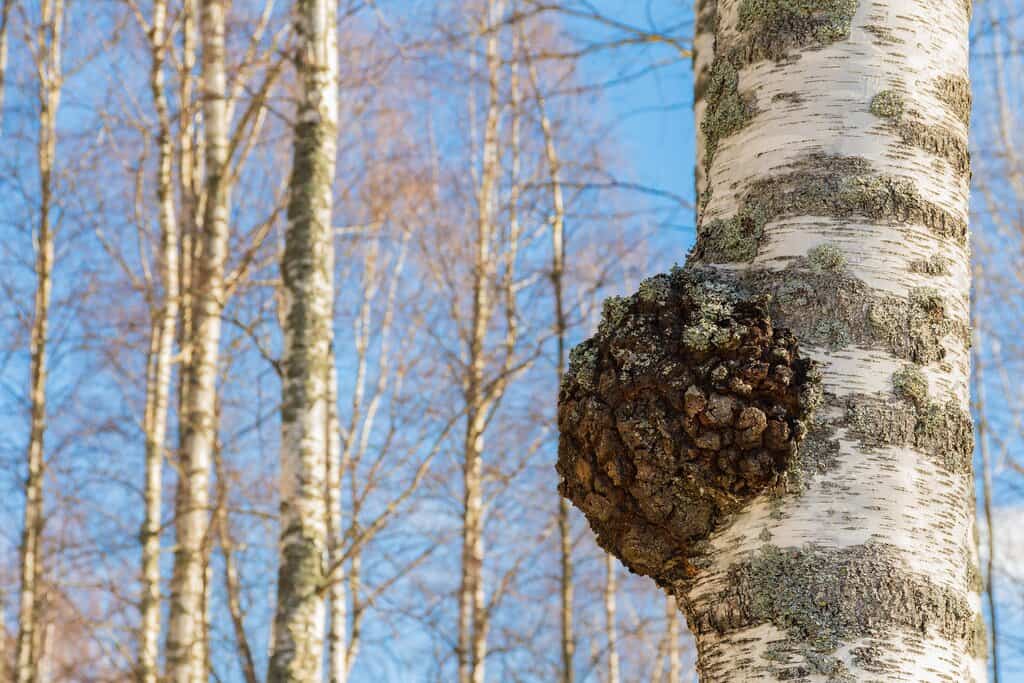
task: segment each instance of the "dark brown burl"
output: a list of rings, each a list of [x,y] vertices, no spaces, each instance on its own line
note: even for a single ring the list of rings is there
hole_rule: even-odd
[[[724,518],[770,488],[780,487],[794,458],[819,386],[814,363],[800,357],[796,339],[785,329],[773,328],[765,297],[753,297],[708,270],[677,270],[645,280],[633,296],[606,300],[598,333],[575,348],[560,390],[558,416],[560,435],[557,469],[562,479],[558,490],[585,513],[601,545],[634,572],[649,575],[662,585],[693,576],[698,568],[702,542]]]

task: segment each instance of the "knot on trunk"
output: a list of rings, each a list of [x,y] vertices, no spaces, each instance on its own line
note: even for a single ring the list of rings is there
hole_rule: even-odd
[[[619,558],[631,571],[650,576],[663,585],[691,577],[699,567],[702,543],[725,518],[768,489],[779,485],[795,458],[809,413],[820,397],[818,373],[812,361],[800,357],[796,338],[785,329],[773,328],[765,297],[753,296],[709,270],[678,269],[645,280],[636,294],[606,300],[597,334],[573,349],[559,394],[558,423],[560,434],[557,469],[562,479],[558,490],[584,512],[602,547]]]

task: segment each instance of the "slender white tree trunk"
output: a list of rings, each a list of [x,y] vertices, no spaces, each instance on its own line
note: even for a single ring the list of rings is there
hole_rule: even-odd
[[[0,131],[2,131],[2,127],[4,107],[4,102],[6,90],[6,78],[8,62],[8,43],[10,11],[14,4],[14,0],[3,0],[2,8],[0,6]]]
[[[617,560],[609,554],[605,559],[605,568],[606,572],[603,593],[603,599],[605,622],[605,633],[607,644],[607,683],[620,683],[620,662],[618,648],[617,623]]]
[[[226,114],[225,11],[223,0],[203,0],[200,6],[200,29],[202,49],[202,87],[205,160],[204,200],[201,233],[193,238],[199,242],[191,287],[188,351],[183,366],[183,428],[178,489],[175,505],[176,541],[167,642],[167,678],[174,683],[195,683],[207,679],[207,534],[210,522],[209,495],[211,460],[216,438],[216,385],[224,291],[224,269],[228,245],[228,184],[226,176],[228,125]]]
[[[707,188],[705,165],[705,151],[704,137],[699,133],[706,108],[705,96],[711,79],[711,70],[715,53],[715,30],[717,22],[717,0],[696,0],[694,7],[694,36],[692,49],[694,86],[693,106],[697,135],[696,143],[695,186],[695,194],[698,210],[702,203],[702,199]]]
[[[488,103],[485,121],[481,174],[477,194],[478,215],[472,290],[473,303],[465,386],[465,397],[467,412],[464,445],[463,479],[464,485],[461,576],[459,595],[458,636],[458,683],[482,683],[485,675],[487,607],[482,573],[484,561],[483,446],[490,398],[484,386],[484,374],[486,366],[485,343],[493,305],[489,289],[495,262],[493,252],[495,196],[499,171],[498,129],[500,109],[498,83],[500,64],[498,32],[494,27],[503,7],[500,0],[488,0],[486,26],[488,30],[485,45],[488,79]]]
[[[325,610],[323,589],[327,541],[327,477],[334,409],[331,405],[334,367],[332,349],[334,251],[331,218],[337,127],[337,45],[335,4],[326,0],[297,0],[294,23],[299,40],[295,63],[302,86],[294,133],[294,152],[285,247],[281,265],[284,288],[285,346],[282,367],[281,518],[280,558],[274,647],[268,675],[270,683],[320,681],[322,669]]]
[[[145,512],[141,535],[142,540],[140,620],[138,675],[141,683],[156,683],[158,676],[160,617],[160,540],[162,497],[162,470],[167,427],[173,347],[179,299],[178,282],[178,231],[174,203],[172,167],[174,153],[169,109],[166,95],[163,65],[168,45],[166,0],[154,0],[152,21],[148,28],[151,54],[150,84],[158,119],[158,157],[156,182],[160,232],[158,270],[163,292],[153,292],[150,355],[148,366],[144,427],[146,440],[144,497]]]
[[[720,0],[703,121],[706,185],[690,267],[645,282],[636,296],[609,302],[599,335],[575,354],[574,385],[563,393],[563,488],[587,513],[603,544],[675,595],[697,641],[701,681],[985,680],[985,637],[979,607],[968,383],[967,124],[967,7],[964,3],[842,0],[803,3]],[[699,317],[682,324],[680,342],[631,347],[633,356],[601,356],[618,343],[647,341],[647,307],[663,305],[683,291]],[[589,446],[578,425],[608,419],[580,396],[601,396],[617,405],[618,435],[632,464],[605,462],[606,444]],[[693,365],[659,367],[684,383],[660,399],[645,361],[679,351]],[[737,363],[756,351],[751,333],[772,328],[769,355],[749,366]],[[759,306],[772,315],[751,327],[729,327]],[[617,386],[589,379],[623,362]],[[794,361],[793,346],[819,363],[816,371]],[[678,447],[682,470],[659,464]],[[646,387],[639,399],[625,393],[631,381]],[[812,397],[820,373],[821,404]]]
[[[328,378],[329,386],[328,406],[329,414],[326,438],[326,469],[327,542],[330,565],[334,566],[336,561],[340,560],[343,550],[341,543],[342,524],[341,491],[343,472],[343,459],[338,410],[338,383],[335,357],[332,350],[330,374]],[[328,683],[347,683],[349,668],[347,634],[347,596],[345,586],[346,579],[343,565],[339,565],[332,575],[328,595],[329,626],[327,635],[328,647]]]
[[[30,428],[23,525],[20,558],[20,576],[21,584],[15,678],[18,683],[38,683],[40,674],[41,604],[42,561],[40,547],[43,525],[44,441],[46,426],[47,341],[54,255],[54,239],[52,218],[57,109],[59,105],[62,81],[61,43],[64,13],[64,0],[44,0],[36,35],[32,37],[38,77],[39,119],[37,158],[39,169],[39,221],[35,237],[35,273],[36,279],[31,336],[29,379],[30,383]]]
[[[666,628],[667,654],[669,665],[669,683],[681,683],[681,663],[679,643],[680,634],[679,627],[679,614],[677,602],[673,597],[667,595],[666,600],[667,623]]]

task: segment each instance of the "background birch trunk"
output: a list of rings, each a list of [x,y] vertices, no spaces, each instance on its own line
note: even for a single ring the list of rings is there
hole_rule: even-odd
[[[2,7],[0,7],[0,131],[2,131],[5,93],[6,89],[7,68],[8,64],[8,43],[10,11],[14,4],[14,0],[3,0]]]
[[[20,551],[20,595],[15,677],[16,683],[35,683],[39,681],[42,656],[41,645],[45,633],[43,623],[41,538],[44,524],[43,509],[43,489],[46,464],[44,445],[47,404],[47,349],[54,256],[54,228],[51,210],[53,203],[56,145],[56,120],[63,78],[61,56],[61,45],[64,14],[64,0],[44,0],[41,5],[41,15],[34,35],[30,37],[36,70],[39,113],[37,156],[39,171],[39,221],[35,238],[35,274],[36,282],[32,321],[29,378],[30,384],[30,429],[25,486],[24,518]]]
[[[975,550],[971,418],[967,411],[969,360],[967,217],[968,159],[967,5],[934,1],[793,3],[723,0],[717,3],[714,48],[701,123],[707,188],[701,199],[698,238],[686,269],[646,280],[637,296],[608,302],[598,336],[573,354],[573,386],[563,391],[561,469],[564,490],[587,512],[602,545],[676,597],[696,638],[701,682],[748,680],[985,680],[985,636],[979,608],[979,575]],[[760,409],[739,416],[739,404],[758,372],[733,370],[726,354],[711,378],[718,393],[707,394],[694,382],[684,411],[648,387],[638,400],[601,392],[631,390],[604,383],[600,344],[641,338],[644,306],[661,306],[683,282],[697,282],[699,307],[717,301],[734,315],[755,296],[771,294],[770,324],[793,331],[801,353],[817,360],[823,396],[809,421],[757,428]],[[588,437],[574,425],[604,418],[573,397],[587,395],[617,401],[614,433],[631,462],[604,463],[605,446],[579,447]],[[625,373],[644,383],[644,362],[670,350],[663,338],[635,349]],[[765,470],[749,449],[786,441],[800,446]],[[703,506],[681,489],[708,476],[719,501]],[[679,458],[710,458],[671,472],[656,469],[679,448]],[[787,386],[812,385],[814,371],[781,369]],[[689,337],[682,342],[713,356],[720,347]],[[704,435],[715,424],[752,432]],[[667,442],[651,438],[659,430],[680,430]],[[612,502],[619,499],[639,506],[625,515]],[[707,314],[721,325],[731,324],[718,311]],[[670,427],[673,412],[689,427]],[[817,403],[808,392],[800,405]]]
[[[160,597],[160,542],[162,498],[162,474],[171,384],[172,357],[179,301],[178,280],[178,229],[175,209],[172,169],[174,154],[170,115],[165,88],[164,65],[170,38],[167,29],[167,0],[154,0],[151,23],[142,27],[147,31],[151,56],[150,85],[157,116],[157,137],[158,153],[156,187],[160,241],[157,259],[162,292],[153,290],[151,304],[150,356],[147,365],[146,409],[144,416],[144,430],[146,435],[144,500],[145,512],[141,535],[142,539],[140,621],[138,653],[138,676],[141,683],[156,683],[159,673]]]
[[[284,291],[285,345],[282,366],[281,511],[280,559],[274,647],[267,681],[316,681],[321,678],[325,621],[324,576],[327,553],[327,469],[335,409],[331,404],[334,367],[332,350],[333,330],[333,265],[332,195],[338,115],[336,10],[334,3],[323,0],[297,0],[294,23],[299,40],[295,65],[302,85],[294,133],[294,155],[285,249],[281,264]]]
[[[617,573],[616,559],[609,554],[605,559],[605,577],[603,593],[603,600],[605,624],[605,632],[607,652],[607,683],[620,683],[620,664],[618,648],[616,595],[617,591]]]
[[[341,557],[341,537],[343,520],[341,502],[341,492],[343,463],[338,410],[338,394],[337,361],[332,348],[328,381],[328,406],[329,414],[325,437],[326,449],[326,526],[328,554],[332,568]],[[344,683],[348,680],[349,660],[347,653],[347,598],[343,563],[339,564],[331,578],[327,599],[328,617],[327,645],[328,653],[328,683]]]
[[[167,677],[174,683],[193,683],[207,679],[206,588],[208,584],[206,564],[207,537],[210,526],[209,495],[211,459],[216,437],[216,384],[224,290],[224,272],[228,243],[228,194],[227,169],[228,127],[226,106],[227,84],[225,65],[225,7],[222,0],[204,0],[200,4],[200,37],[202,48],[201,82],[205,171],[202,225],[193,247],[195,280],[191,280],[191,310],[188,349],[182,366],[183,396],[183,417],[178,494],[175,503],[176,545],[167,638]]]
[[[704,136],[700,132],[706,109],[705,97],[711,77],[711,69],[715,54],[715,30],[717,22],[717,8],[718,0],[696,0],[694,6],[694,32],[692,52],[694,85],[693,104],[695,127],[697,134],[695,147],[696,153],[696,161],[694,169],[695,185],[695,196],[698,210],[702,203],[702,198],[707,189],[705,146]]]
[[[486,337],[493,307],[490,289],[496,262],[492,252],[494,238],[495,196],[500,164],[498,144],[500,59],[497,20],[503,10],[501,0],[488,0],[485,20],[480,26],[485,38],[485,53],[487,76],[487,98],[479,184],[477,188],[477,224],[472,289],[472,316],[468,341],[465,387],[466,423],[464,442],[463,482],[464,486],[461,577],[459,591],[457,652],[459,660],[458,675],[459,683],[483,683],[486,652],[486,613],[483,573],[484,554],[483,461],[484,436],[491,399],[484,384],[486,364]]]

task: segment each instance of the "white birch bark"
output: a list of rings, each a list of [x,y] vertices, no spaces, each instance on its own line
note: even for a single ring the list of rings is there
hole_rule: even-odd
[[[503,5],[499,0],[488,0],[485,47],[488,82],[488,101],[485,119],[480,179],[477,194],[478,215],[472,290],[473,302],[465,382],[466,420],[463,473],[464,486],[461,573],[460,577],[457,650],[459,683],[482,683],[485,675],[487,612],[483,579],[484,547],[483,470],[482,455],[490,397],[484,386],[484,374],[486,366],[485,340],[493,306],[489,290],[495,263],[492,251],[495,195],[498,177],[499,72],[500,62],[498,32],[494,27]]]
[[[330,373],[328,378],[329,386],[328,404],[329,416],[325,438],[326,448],[326,527],[328,552],[332,568],[340,560],[343,551],[341,541],[342,525],[341,490],[343,471],[343,462],[338,409],[338,388],[336,360],[332,351]],[[347,598],[343,563],[339,563],[332,574],[328,595],[329,624],[327,633],[328,665],[328,683],[347,683],[349,667],[347,632]]]
[[[714,51],[702,122],[707,187],[698,221],[698,238],[687,277],[726,278],[758,294],[770,294],[772,324],[792,330],[803,353],[818,361],[824,397],[782,482],[724,512],[713,512],[709,536],[683,540],[672,550],[628,536],[600,538],[676,596],[697,640],[700,681],[985,680],[984,626],[980,616],[974,529],[972,448],[968,393],[967,115],[969,111],[967,56],[968,5],[934,0],[829,0],[821,2],[719,0]],[[669,492],[647,495],[635,486],[627,490],[654,514]],[[630,301],[657,301],[656,279]],[[592,477],[580,461],[576,476],[562,467],[565,482]],[[603,515],[611,511],[595,498],[583,506]],[[645,439],[620,422],[623,438]],[[693,413],[717,419],[695,402]],[[712,441],[695,447],[715,450]]]
[[[32,39],[38,80],[39,120],[37,155],[39,171],[39,221],[35,236],[35,266],[36,288],[34,298],[29,370],[30,428],[25,489],[24,518],[20,551],[20,579],[19,626],[16,648],[15,680],[19,683],[38,683],[40,674],[42,627],[41,581],[43,572],[40,546],[43,523],[44,448],[47,402],[47,342],[54,256],[54,235],[51,212],[54,202],[53,190],[56,147],[56,119],[63,79],[61,53],[64,13],[64,0],[45,0],[41,4],[41,16]]]
[[[717,21],[717,0],[696,0],[694,6],[694,34],[692,51],[694,84],[693,103],[695,129],[699,132],[696,137],[695,190],[695,197],[698,208],[702,202],[702,198],[707,186],[705,168],[704,137],[699,133],[706,108],[705,96],[711,75],[711,67],[714,59],[715,35],[715,28]]]
[[[216,385],[224,291],[224,273],[228,244],[228,207],[229,203],[227,171],[228,122],[226,117],[225,6],[222,0],[204,0],[200,4],[200,39],[202,47],[201,81],[205,175],[203,211],[199,233],[191,238],[197,241],[192,269],[188,348],[182,367],[183,395],[183,418],[178,491],[175,502],[176,543],[166,647],[167,678],[174,683],[194,683],[207,680],[207,532],[210,524],[209,491],[211,460],[216,438]]]
[[[966,421],[969,364],[964,334],[968,319],[968,260],[963,226],[967,218],[968,176],[957,151],[966,144],[966,126],[943,84],[966,83],[968,10],[963,4],[922,0],[915,2],[828,2],[811,15],[822,18],[816,39],[774,34],[781,6],[723,0],[718,3],[716,58],[738,45],[781,45],[800,60],[775,60],[770,47],[739,62],[738,96],[755,102],[757,113],[729,136],[705,122],[705,134],[719,138],[707,171],[711,198],[699,225],[710,232],[729,229],[713,219],[737,215],[744,195],[764,180],[803,167],[809,185],[816,174],[831,174],[838,158],[858,158],[856,173],[841,172],[840,187],[869,194],[862,208],[835,210],[836,197],[804,207],[798,196],[765,223],[754,257],[736,265],[774,273],[795,268],[791,282],[806,270],[832,268],[865,284],[862,305],[889,297],[911,308],[922,307],[945,325],[922,330],[914,322],[886,329],[885,305],[874,304],[875,339],[844,339],[842,334],[804,335],[803,344],[822,365],[827,404],[819,421],[836,429],[834,460],[799,495],[755,503],[711,539],[710,568],[681,596],[698,640],[701,680],[770,680],[784,672],[804,672],[810,681],[844,673],[853,679],[984,680],[984,646],[978,651],[978,597],[973,591],[973,486],[970,439],[951,427]],[[868,627],[804,628],[796,639],[783,614],[745,615],[732,627],[717,593],[732,581],[737,567],[765,568],[780,551],[795,571],[791,586],[750,586],[757,591],[810,591],[821,580],[838,601],[845,572],[864,573],[862,590],[877,594],[878,604],[832,605],[830,611],[873,623]],[[815,326],[855,324],[854,314],[841,308],[814,311],[781,305],[776,317],[799,332],[816,313]],[[883,177],[896,178],[895,189],[876,212],[872,183]],[[929,423],[939,406],[948,406],[962,418]],[[909,414],[917,438],[893,434]],[[905,346],[935,344],[934,352],[905,353]],[[909,596],[901,607],[882,602],[892,594]],[[876,415],[868,408],[876,396],[887,407]],[[813,637],[832,637],[826,648],[814,645]],[[742,262],[728,253],[707,261]],[[928,429],[936,430],[937,447],[929,447]],[[814,566],[817,577],[798,575]],[[927,602],[939,598],[945,603],[934,609]]]
[[[4,102],[6,90],[6,78],[8,62],[8,43],[10,11],[14,4],[14,0],[3,0],[2,8],[0,8],[0,132],[2,132],[2,127],[4,108]]]
[[[620,662],[618,648],[617,623],[617,560],[609,554],[605,559],[605,569],[606,573],[603,591],[603,600],[605,624],[605,633],[607,645],[607,683],[620,683]]]
[[[296,117],[291,192],[281,269],[284,286],[285,348],[282,364],[281,529],[275,640],[268,676],[270,683],[317,681],[321,679],[325,620],[324,576],[327,553],[327,512],[326,501],[329,433],[334,426],[332,405],[333,275],[334,260],[331,216],[337,121],[337,41],[334,4],[325,0],[300,0],[296,3],[295,26],[299,41],[295,64],[302,86]]]
[[[142,539],[140,621],[138,652],[138,675],[142,683],[156,683],[158,676],[160,617],[160,540],[162,497],[162,470],[167,427],[173,348],[178,307],[178,233],[174,202],[172,167],[174,153],[169,108],[165,92],[164,63],[168,44],[166,0],[154,0],[152,20],[148,27],[151,55],[150,85],[158,120],[157,198],[160,232],[158,264],[162,293],[154,292],[144,423],[146,441],[144,498],[145,512],[141,535]]]

